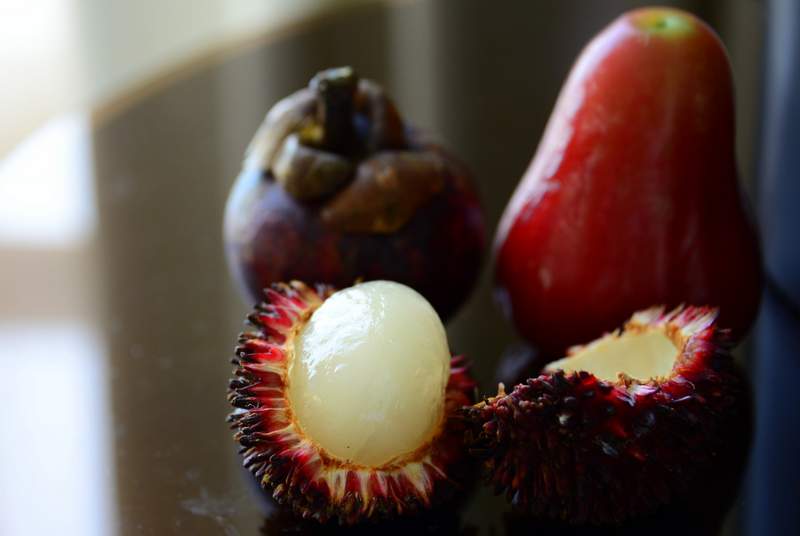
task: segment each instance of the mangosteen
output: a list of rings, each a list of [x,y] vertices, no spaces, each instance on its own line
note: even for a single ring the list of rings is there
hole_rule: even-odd
[[[404,283],[424,295],[444,319],[453,314],[468,297],[477,279],[485,249],[485,218],[466,166],[406,123],[380,85],[358,76],[348,67],[322,71],[304,88],[276,103],[267,115],[248,148],[242,171],[230,194],[225,212],[224,233],[229,267],[249,303],[256,303],[269,284],[295,279],[347,288],[357,280],[387,279]]]

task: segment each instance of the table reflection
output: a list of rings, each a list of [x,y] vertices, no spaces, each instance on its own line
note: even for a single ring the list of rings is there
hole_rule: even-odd
[[[224,202],[248,142],[267,109],[283,96],[304,85],[311,74],[330,65],[351,64],[364,75],[384,82],[403,111],[417,124],[441,135],[475,172],[490,224],[494,224],[531,156],[569,63],[587,38],[621,9],[612,3],[588,12],[583,2],[520,3],[512,9],[497,9],[492,3],[459,1],[403,2],[357,8],[210,60],[94,117],[79,114],[56,121],[0,167],[0,406],[0,429],[4,435],[0,455],[0,534],[269,534],[341,531],[309,524],[267,506],[243,469],[225,419],[229,409],[224,393],[231,370],[229,359],[247,309],[232,287],[224,261],[221,226]],[[516,337],[491,300],[491,270],[485,269],[479,290],[447,327],[452,350],[469,354],[484,393],[494,392],[497,380],[521,374],[531,357],[525,348],[505,370],[496,368],[501,353]],[[575,533],[588,531],[507,516],[508,504],[479,485],[457,512],[443,510],[422,519],[359,529],[363,532],[500,534],[536,528],[544,533]],[[685,533],[662,519],[660,527]]]
[[[5,409],[0,414],[0,427],[6,439],[0,445],[0,534],[79,534],[103,536],[114,533],[116,525],[115,475],[113,461],[114,431],[109,403],[108,374],[108,358],[103,337],[90,325],[72,322],[47,321],[0,325],[0,401]]]

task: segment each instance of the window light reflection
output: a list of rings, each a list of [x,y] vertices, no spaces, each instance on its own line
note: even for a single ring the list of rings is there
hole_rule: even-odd
[[[116,532],[114,486],[106,354],[100,336],[86,325],[58,324],[0,324],[0,428],[4,435],[0,444],[0,533],[7,536],[26,535],[110,535]]]
[[[88,239],[97,222],[90,144],[90,127],[88,117],[82,113],[54,119],[29,137],[0,162],[0,245],[9,244],[39,247],[60,247],[76,245]]]

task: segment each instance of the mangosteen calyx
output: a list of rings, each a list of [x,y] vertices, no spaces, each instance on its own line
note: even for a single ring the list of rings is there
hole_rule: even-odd
[[[298,202],[315,204],[324,224],[336,230],[351,233],[389,234],[398,230],[409,221],[420,207],[444,189],[450,162],[448,157],[434,145],[424,142],[419,134],[407,127],[391,100],[380,86],[372,81],[359,78],[350,66],[322,70],[312,78],[308,86],[280,101],[271,109],[248,149],[245,166],[260,169],[266,180],[274,180]]]

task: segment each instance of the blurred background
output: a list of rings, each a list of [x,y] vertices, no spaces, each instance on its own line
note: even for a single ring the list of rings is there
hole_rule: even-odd
[[[492,229],[533,154],[564,78],[583,45],[618,14],[647,2],[612,0],[475,1],[471,0],[187,0],[126,2],[114,0],[0,0],[0,477],[0,535],[55,534],[273,534],[286,528],[270,525],[269,509],[248,484],[225,424],[228,359],[247,310],[226,273],[221,236],[222,210],[248,141],[272,103],[303,85],[320,68],[345,64],[384,84],[408,120],[439,135],[473,169]],[[740,499],[723,527],[726,534],[800,533],[795,504],[800,495],[798,419],[800,397],[792,379],[800,377],[800,293],[796,205],[800,198],[798,27],[800,10],[793,0],[665,1],[696,13],[716,29],[729,50],[736,82],[737,150],[743,187],[759,219],[769,280],[759,324],[742,355],[756,384],[757,426],[750,469]],[[492,390],[499,356],[517,337],[491,301],[491,268],[487,260],[479,290],[448,327],[452,347],[473,357],[484,393]],[[505,504],[482,489],[469,502],[458,523],[475,534],[503,534]]]

